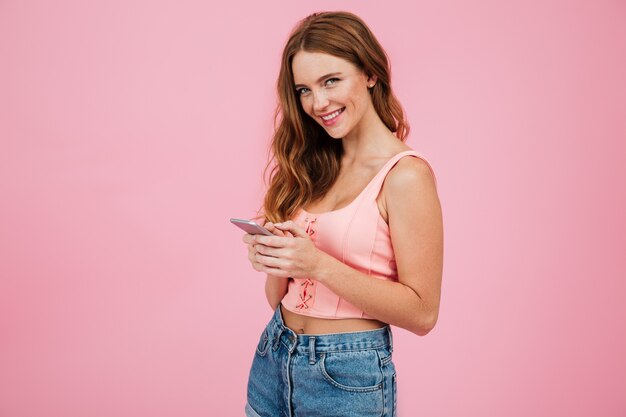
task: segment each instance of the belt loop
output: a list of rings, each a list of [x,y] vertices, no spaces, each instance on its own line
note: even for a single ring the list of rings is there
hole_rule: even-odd
[[[315,364],[315,336],[309,336],[309,364],[311,365]]]
[[[387,327],[387,331],[389,339],[389,343],[390,347],[389,348],[390,352],[393,352],[393,338],[392,334],[391,327],[389,324]]]
[[[280,326],[277,326],[280,328],[276,330],[275,337],[272,348],[275,352],[278,347],[280,340],[282,334],[284,330],[284,327]]]

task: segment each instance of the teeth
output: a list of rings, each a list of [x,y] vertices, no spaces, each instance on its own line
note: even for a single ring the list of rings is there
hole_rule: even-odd
[[[334,112],[327,116],[322,116],[322,119],[327,121],[332,119],[338,115],[342,112],[342,109],[341,109]]]

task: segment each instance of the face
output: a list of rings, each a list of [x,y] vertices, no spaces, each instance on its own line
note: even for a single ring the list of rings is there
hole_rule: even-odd
[[[368,87],[376,82],[376,76],[368,78],[366,74],[351,63],[341,58],[325,53],[300,51],[293,56],[292,67],[294,76],[296,95],[299,99],[305,112],[325,129],[332,138],[343,138],[362,121],[363,117],[373,107]]]

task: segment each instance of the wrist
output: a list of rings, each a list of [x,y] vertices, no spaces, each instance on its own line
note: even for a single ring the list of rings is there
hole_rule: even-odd
[[[332,274],[334,267],[334,263],[338,261],[333,257],[320,250],[320,252],[314,267],[311,277],[315,279],[319,282],[324,283]]]

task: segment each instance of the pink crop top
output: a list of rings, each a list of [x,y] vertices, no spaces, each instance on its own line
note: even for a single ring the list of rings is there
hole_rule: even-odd
[[[407,155],[416,156],[427,163],[436,181],[432,166],[424,157],[412,150],[399,152],[387,162],[358,196],[348,205],[339,209],[322,213],[309,213],[300,208],[293,217],[294,222],[305,229],[317,247],[346,264],[377,279],[392,280],[397,281],[398,277],[394,254],[388,225],[380,214],[376,201],[386,175],[401,158]],[[306,278],[289,278],[287,292],[281,302],[285,309],[299,314],[330,319],[355,318],[374,319],[334,293],[328,288],[314,279]]]

